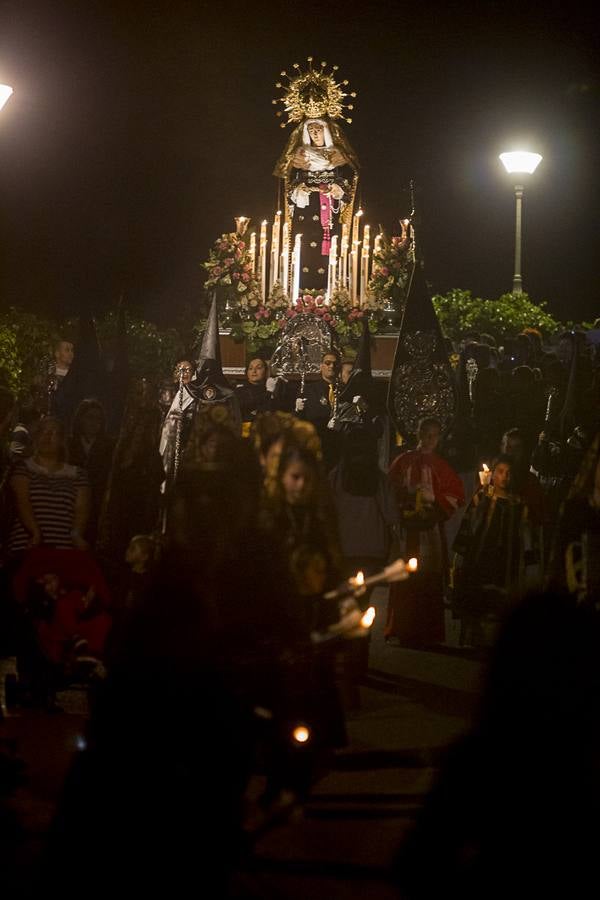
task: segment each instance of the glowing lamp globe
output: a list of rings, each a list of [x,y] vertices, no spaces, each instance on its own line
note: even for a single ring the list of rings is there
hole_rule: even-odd
[[[543,157],[539,154],[525,151],[515,151],[500,154],[499,158],[509,174],[533,174]]]
[[[4,106],[13,93],[13,88],[7,85],[0,84],[0,109]]]

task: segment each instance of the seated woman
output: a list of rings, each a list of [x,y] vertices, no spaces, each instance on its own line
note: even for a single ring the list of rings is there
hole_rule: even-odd
[[[236,386],[236,396],[239,402],[241,414],[243,435],[247,436],[250,426],[254,421],[258,413],[271,411],[272,403],[272,395],[266,388],[268,370],[267,363],[263,358],[258,356],[250,359],[246,367],[246,381]]]
[[[16,511],[8,541],[8,553],[13,555],[40,544],[66,549],[75,547],[81,549],[87,546],[83,537],[88,522],[90,505],[90,494],[87,477],[81,469],[67,464],[66,436],[64,427],[58,419],[47,417],[40,421],[32,436],[32,456],[15,463],[9,481]]]

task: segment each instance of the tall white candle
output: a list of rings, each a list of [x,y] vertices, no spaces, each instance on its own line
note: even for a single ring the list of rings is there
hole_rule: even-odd
[[[328,279],[326,298],[327,302],[330,302],[333,293],[336,287],[337,253],[337,247],[338,235],[332,237],[329,256]]]
[[[287,295],[289,291],[289,227],[287,221],[283,226],[282,248],[281,261],[281,280],[283,292]]]
[[[256,273],[256,232],[252,232],[250,238],[249,254],[253,273]]]
[[[342,288],[347,289],[348,287],[348,263],[349,241],[350,228],[349,224],[345,223],[342,228],[342,235],[340,257],[341,255],[341,284]]]
[[[360,239],[359,228],[360,230],[360,220],[363,214],[363,210],[359,208],[355,214],[353,218],[352,245],[353,249],[357,243]]]
[[[363,235],[363,239],[361,259],[361,290],[360,288],[361,305],[366,304],[369,273],[370,239],[370,226],[365,224]]]
[[[277,210],[273,224],[272,233],[271,271],[270,274],[270,288],[272,290],[279,277],[281,222],[282,212]]]
[[[352,248],[351,255],[351,289],[352,305],[357,307],[358,303],[358,253],[359,245],[357,241]]]
[[[267,298],[266,293],[267,287],[266,283],[267,275],[267,221],[265,220],[261,223],[260,244],[260,267],[261,289],[261,294],[264,302]]]
[[[293,258],[293,265],[292,300],[297,301],[300,291],[301,254],[301,234],[296,234],[295,239]]]

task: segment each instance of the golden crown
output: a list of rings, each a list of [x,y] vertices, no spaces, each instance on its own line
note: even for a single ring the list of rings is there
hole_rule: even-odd
[[[280,98],[272,100],[273,105],[282,104],[285,109],[275,112],[280,117],[287,113],[287,121],[280,124],[283,129],[288,124],[300,122],[307,118],[319,118],[326,116],[332,119],[342,118],[350,124],[353,120],[345,115],[345,110],[353,111],[354,105],[345,103],[346,97],[355,98],[356,92],[346,93],[345,89],[349,83],[346,79],[337,83],[335,74],[339,67],[335,64],[328,73],[326,61],[321,62],[319,68],[313,68],[313,57],[307,57],[308,69],[303,72],[298,62],[292,66],[296,73],[290,76],[285,70],[280,75],[288,79],[288,84],[277,82],[275,87],[284,91]]]

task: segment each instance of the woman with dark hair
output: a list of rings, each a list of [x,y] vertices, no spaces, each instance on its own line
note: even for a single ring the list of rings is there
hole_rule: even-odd
[[[309,447],[296,442],[292,432],[285,436],[280,456],[273,461],[277,466],[276,474],[267,473],[264,518],[269,530],[281,544],[289,565],[291,574],[299,595],[309,597],[320,597],[323,592],[338,583],[341,573],[341,556],[338,543],[335,512],[330,491],[324,476],[320,459]],[[311,563],[307,563],[307,550],[312,552]]]
[[[90,495],[87,477],[81,469],[67,464],[67,453],[65,429],[58,419],[47,417],[40,421],[34,432],[31,456],[16,463],[10,476],[9,485],[14,497],[16,512],[8,542],[9,553],[14,554],[40,544],[61,548],[86,547],[84,536],[89,517]]]
[[[243,434],[247,434],[258,413],[270,411],[272,404],[272,395],[266,388],[268,369],[267,362],[261,357],[255,356],[248,361],[245,372],[246,378],[245,382],[236,386],[235,395],[239,402],[241,414]]]

